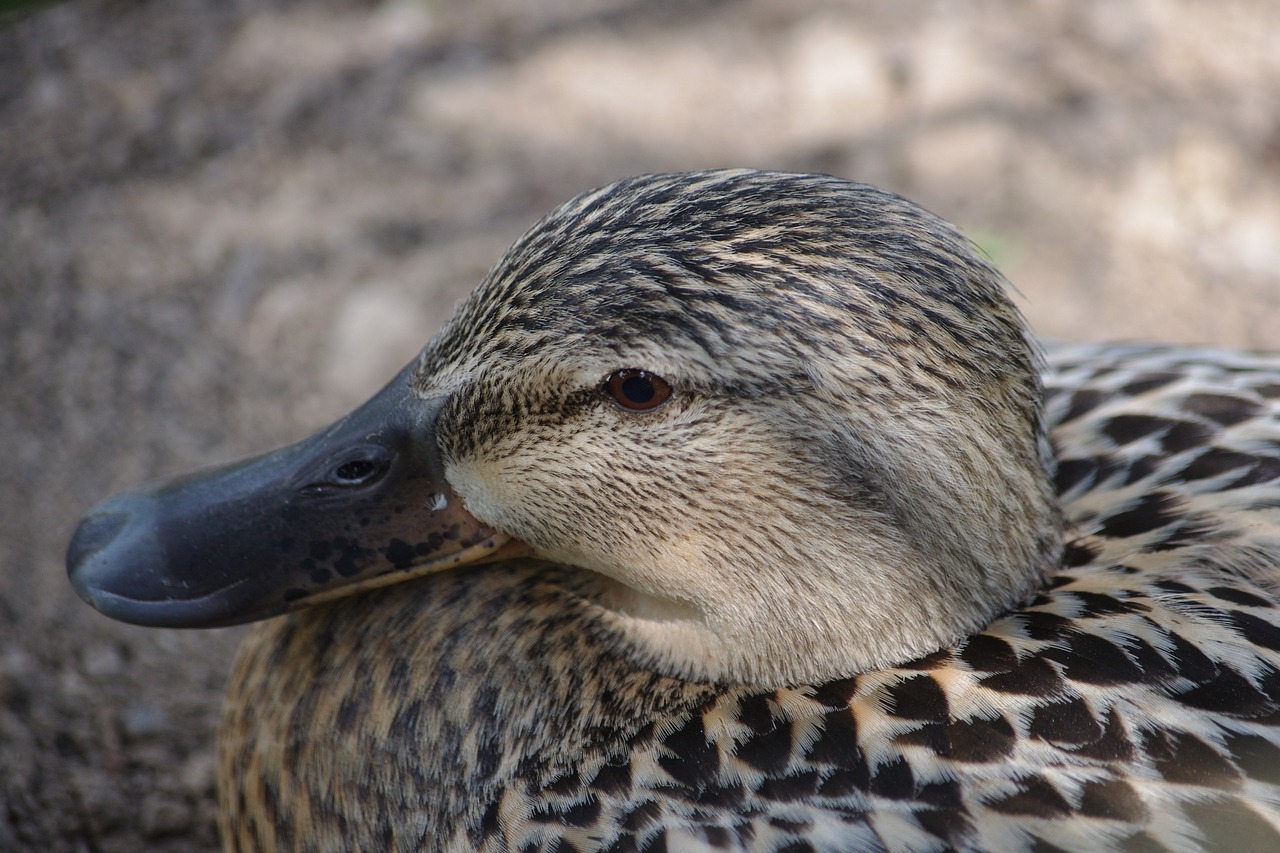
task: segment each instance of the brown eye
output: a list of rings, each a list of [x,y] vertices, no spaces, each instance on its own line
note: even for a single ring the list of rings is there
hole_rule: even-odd
[[[654,409],[664,403],[671,396],[671,386],[660,377],[642,370],[634,369],[626,369],[615,372],[605,379],[603,389],[617,404],[629,410],[638,411],[646,411]]]

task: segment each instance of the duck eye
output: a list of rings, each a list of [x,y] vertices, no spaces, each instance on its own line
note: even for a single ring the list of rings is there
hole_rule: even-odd
[[[629,410],[638,411],[649,411],[661,405],[671,396],[671,386],[662,378],[642,370],[634,369],[618,370],[607,377],[602,388],[618,405]]]

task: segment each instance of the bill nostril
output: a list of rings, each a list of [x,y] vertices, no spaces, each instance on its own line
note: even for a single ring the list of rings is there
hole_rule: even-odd
[[[113,542],[127,524],[129,517],[128,513],[116,510],[107,510],[87,516],[77,528],[68,547],[67,558],[68,573],[73,574],[82,563]]]

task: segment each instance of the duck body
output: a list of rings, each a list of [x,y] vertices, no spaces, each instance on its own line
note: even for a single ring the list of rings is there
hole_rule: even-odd
[[[641,671],[624,658],[581,589],[584,576],[533,561],[511,562],[399,586],[265,622],[246,640],[231,686],[221,744],[225,836],[231,849],[740,850],[1280,850],[1280,609],[1270,576],[1280,562],[1275,482],[1280,475],[1280,365],[1275,358],[1175,348],[1072,345],[1050,350],[1045,385],[1064,508],[1077,532],[1062,566],[1034,599],[953,646],[902,665],[820,683],[768,689],[689,681]]]
[[[1043,361],[996,271],[946,223],[897,196],[825,176],[720,171],[634,178],[587,193],[552,212],[518,241],[416,360],[365,406],[308,440],[262,457],[111,498],[87,515],[68,549],[70,579],[84,598],[110,616],[143,624],[198,627],[264,619],[245,639],[229,687],[218,751],[222,833],[228,850],[1280,850],[1280,358],[1204,350],[1110,346],[1058,346]]]

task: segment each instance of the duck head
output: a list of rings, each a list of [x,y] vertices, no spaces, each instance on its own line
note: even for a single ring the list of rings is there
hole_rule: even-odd
[[[632,178],[582,195],[549,214],[517,242],[416,359],[369,403],[309,440],[262,457],[117,496],[94,508],[77,530],[67,555],[71,580],[82,597],[109,616],[138,624],[201,627],[250,621],[441,570],[500,572],[503,559],[535,559],[580,568],[592,607],[638,665],[686,678],[773,684],[801,683],[903,662],[954,642],[1030,595],[1061,554],[1061,521],[1050,484],[1051,457],[1041,413],[1038,357],[998,272],[946,223],[903,199],[868,186],[824,176],[720,171]]]

